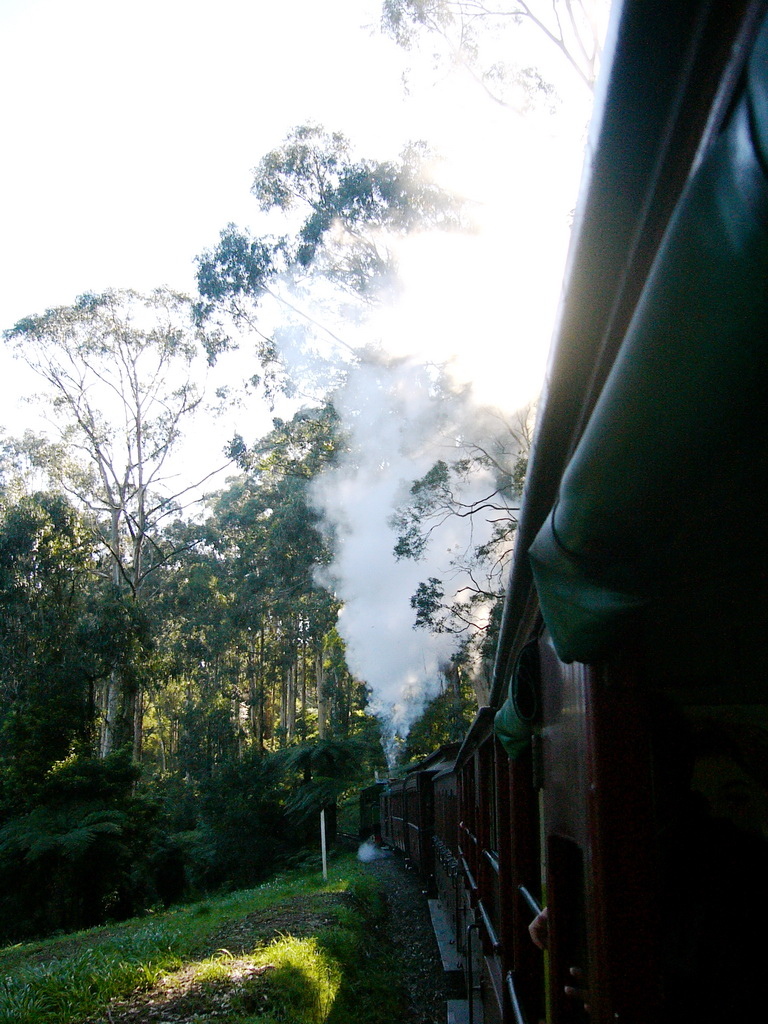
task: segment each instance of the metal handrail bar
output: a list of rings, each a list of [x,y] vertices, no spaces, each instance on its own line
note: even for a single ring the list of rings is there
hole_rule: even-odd
[[[478,899],[478,906],[483,922],[494,952],[499,952],[502,947],[488,913],[482,901]]]
[[[538,916],[542,911],[542,907],[525,886],[519,884],[518,889],[534,916]]]
[[[461,864],[473,893],[478,892],[478,886],[465,857],[462,854],[461,859]]]
[[[470,935],[473,930],[478,930],[478,924],[472,923],[467,926],[466,933],[466,940],[467,985],[468,1003],[468,1024],[474,1024],[474,984],[472,964],[472,951]]]
[[[510,999],[513,1016],[516,1024],[528,1024],[527,1020],[521,1006],[516,990],[514,975],[511,970],[506,976],[507,988]]]
[[[495,872],[498,873],[499,871],[499,859],[497,855],[492,851],[488,849],[483,849],[483,855],[488,861]]]

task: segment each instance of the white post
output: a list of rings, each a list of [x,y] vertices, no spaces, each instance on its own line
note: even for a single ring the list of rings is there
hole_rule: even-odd
[[[327,862],[326,839],[325,808],[322,808],[320,814],[321,847],[322,857],[323,880],[327,882]]]

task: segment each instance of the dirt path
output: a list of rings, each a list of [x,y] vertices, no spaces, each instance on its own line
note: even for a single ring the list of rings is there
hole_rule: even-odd
[[[437,945],[431,923],[427,901],[421,881],[414,872],[406,871],[401,858],[391,857],[371,862],[367,867],[380,881],[385,892],[389,911],[388,924],[391,939],[401,954],[403,966],[403,979],[409,995],[409,1014],[400,1024],[446,1024],[446,1001],[445,982]]]
[[[218,985],[200,984],[193,966],[171,975],[149,990],[111,1005],[104,1015],[93,1018],[84,1024],[201,1024],[226,1019],[229,1015],[229,1005],[241,985],[264,968],[255,969],[245,953],[259,941],[267,941],[283,932],[297,936],[313,934],[327,922],[331,904],[347,902],[347,894],[326,894],[300,902],[292,900],[230,923],[209,939],[197,953],[202,959],[224,948],[232,955],[229,976]],[[408,996],[408,1010],[395,1024],[446,1024],[446,1008],[443,973],[429,914],[427,899],[418,876],[404,868],[401,857],[390,856],[365,865],[379,881],[384,892],[388,911],[384,925],[391,941],[399,953],[399,961],[392,964],[393,983],[404,986]]]

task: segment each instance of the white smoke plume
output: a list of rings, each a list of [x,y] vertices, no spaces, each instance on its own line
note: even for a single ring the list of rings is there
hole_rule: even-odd
[[[383,859],[391,858],[393,855],[391,851],[377,846],[372,842],[368,841],[359,846],[357,857],[363,863],[369,863]]]
[[[466,543],[466,524],[458,519],[445,525],[428,561],[396,560],[392,552],[396,537],[389,520],[414,479],[429,469],[442,452],[446,415],[445,400],[439,401],[427,367],[412,360],[369,360],[358,365],[334,400],[350,440],[348,452],[335,467],[316,480],[313,496],[327,523],[333,524],[334,559],[326,578],[345,603],[338,626],[346,642],[349,668],[373,690],[372,710],[383,721],[388,749],[392,750],[398,736],[403,739],[429,699],[438,693],[444,667],[456,647],[456,637],[413,629],[415,613],[409,602],[419,583],[431,575],[444,575],[453,550]]]
[[[391,303],[366,322],[338,328],[362,357],[351,363],[345,352],[345,383],[333,396],[350,444],[345,456],[314,483],[313,497],[333,539],[334,558],[323,579],[344,603],[338,626],[347,646],[349,668],[373,691],[370,710],[380,716],[389,757],[442,684],[443,671],[457,647],[457,636],[414,628],[415,612],[410,601],[419,583],[435,576],[445,583],[445,600],[452,600],[467,581],[451,567],[463,551],[486,540],[491,525],[478,519],[449,518],[432,536],[422,561],[395,559],[392,516],[416,481],[440,459],[450,462],[462,440],[480,440],[494,408],[507,417],[537,397],[555,315],[580,164],[584,116],[578,115],[568,137],[494,113],[483,121],[470,109],[451,112],[458,140],[443,184],[470,198],[477,231],[467,235],[426,232],[408,237],[399,247],[399,288]],[[476,479],[464,501],[479,497],[489,480]],[[447,387],[435,387],[440,372]]]

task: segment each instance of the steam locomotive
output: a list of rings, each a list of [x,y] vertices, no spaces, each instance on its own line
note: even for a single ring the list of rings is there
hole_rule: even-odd
[[[464,1014],[470,1021],[509,1024],[655,1024],[659,1022],[749,1022],[765,1019],[768,994],[761,992],[768,950],[768,587],[768,21],[765,1],[627,0],[614,6],[556,333],[540,409],[504,610],[490,707],[482,708],[460,747],[442,749],[382,790],[381,834],[424,875],[445,940],[446,970],[466,984]]]

